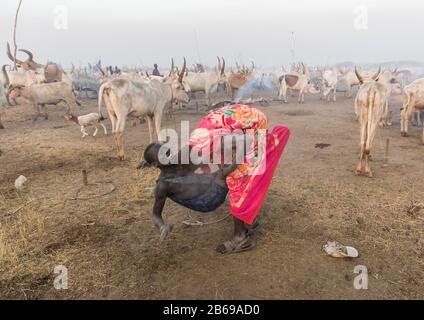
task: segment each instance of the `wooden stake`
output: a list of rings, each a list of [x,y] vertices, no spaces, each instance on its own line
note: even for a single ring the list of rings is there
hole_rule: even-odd
[[[87,186],[88,184],[88,175],[86,170],[84,170],[86,169],[82,170],[82,174],[83,182],[84,186]]]

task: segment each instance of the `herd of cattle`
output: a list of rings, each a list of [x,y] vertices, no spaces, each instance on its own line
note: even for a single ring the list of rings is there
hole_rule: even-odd
[[[365,161],[365,173],[371,177],[372,173],[369,163],[372,142],[378,126],[390,126],[392,116],[388,106],[392,94],[403,94],[404,101],[401,114],[401,136],[407,136],[410,118],[418,123],[420,119],[419,114],[424,107],[424,78],[409,83],[412,73],[407,70],[379,70],[373,73],[359,72],[355,67],[353,71],[345,68],[308,68],[302,63],[293,64],[288,72],[283,68],[275,71],[265,72],[258,70],[253,63],[251,67],[236,65],[232,68],[226,68],[225,59],[218,57],[216,66],[212,68],[196,65],[188,67],[185,59],[180,70],[172,61],[170,69],[160,76],[150,74],[146,71],[135,69],[117,73],[106,72],[102,69],[101,62],[88,68],[76,68],[66,71],[59,65],[54,63],[40,64],[34,61],[32,52],[23,49],[18,50],[28,55],[26,61],[13,57],[7,45],[7,54],[12,64],[2,66],[2,95],[9,106],[25,103],[33,105],[36,110],[34,122],[42,113],[47,120],[45,105],[55,105],[63,101],[67,107],[65,118],[80,124],[83,137],[87,135],[85,128],[89,126],[96,126],[104,120],[101,110],[104,101],[111,124],[119,159],[124,159],[123,134],[128,117],[146,118],[149,127],[150,141],[153,142],[153,132],[155,128],[159,141],[163,141],[160,133],[163,114],[173,107],[174,103],[187,104],[195,92],[204,92],[207,105],[211,107],[211,95],[223,88],[233,101],[237,101],[238,93],[246,86],[253,83],[257,89],[264,88],[265,81],[270,82],[278,93],[278,99],[286,103],[289,92],[298,92],[298,103],[304,103],[305,93],[318,94],[327,101],[336,101],[337,86],[342,82],[346,88],[345,95],[351,98],[353,86],[358,86],[358,91],[354,102],[356,117],[360,125],[360,158],[355,172],[358,176],[362,171],[362,162]],[[94,92],[98,98],[99,112],[75,117],[76,106],[80,104],[76,98],[83,93]],[[3,128],[0,117],[0,129]],[[424,129],[422,140],[424,144]]]

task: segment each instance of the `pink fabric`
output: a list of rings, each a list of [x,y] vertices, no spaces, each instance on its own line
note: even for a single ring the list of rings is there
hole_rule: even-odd
[[[271,133],[267,134],[266,151],[266,161],[259,164],[266,167],[263,174],[253,175],[248,175],[244,177],[237,184],[232,185],[233,176],[229,175],[227,178],[227,183],[230,190],[230,208],[233,215],[248,224],[252,224],[254,220],[259,212],[264,201],[276,167],[287,143],[290,135],[290,131],[289,128],[281,126],[276,126]]]
[[[290,136],[290,129],[282,126],[276,126],[270,134],[268,131],[268,122],[266,117],[260,110],[244,105],[230,105],[214,111],[205,117],[199,124],[197,128],[193,133],[190,140],[190,145],[203,153],[206,152],[210,155],[214,153],[220,146],[219,144],[213,144],[215,138],[240,131],[242,132],[253,132],[253,137],[257,137],[260,129],[265,131],[265,140],[261,145],[257,140],[251,150],[247,150],[244,164],[239,165],[237,169],[227,177],[227,184],[229,189],[230,205],[230,210],[234,216],[248,224],[252,224],[258,213],[264,200],[276,167]],[[262,152],[257,152],[262,145]]]

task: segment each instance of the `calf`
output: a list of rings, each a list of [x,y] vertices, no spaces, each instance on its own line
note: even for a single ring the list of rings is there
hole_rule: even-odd
[[[403,106],[401,114],[401,136],[406,137],[408,136],[408,121],[411,114],[413,110],[418,111],[424,110],[424,78],[421,78],[414,81],[410,85],[405,86],[403,96],[404,94],[404,99]],[[423,129],[422,143],[424,144],[424,127]]]
[[[360,86],[355,101],[355,109],[360,118],[358,118],[360,125],[360,151],[359,160],[356,167],[355,175],[360,175],[362,171],[362,165],[364,159],[365,161],[365,172],[369,177],[373,177],[369,162],[371,155],[371,148],[378,124],[382,117],[385,109],[386,99],[386,89],[384,85],[377,82],[380,73],[380,69],[372,77],[362,77],[355,67],[355,73],[358,79]]]
[[[76,99],[72,86],[64,82],[54,82],[56,83],[36,84],[27,87],[23,86],[9,86],[8,90],[9,96],[12,99],[22,98],[32,105],[36,108],[37,113],[33,121],[36,121],[40,115],[42,110],[44,110],[44,116],[46,120],[48,117],[44,108],[46,104],[53,104],[55,105],[61,102],[65,102],[67,106],[66,114],[70,114],[71,106],[81,105]]]
[[[75,122],[76,123],[81,126],[82,139],[89,135],[86,131],[85,129],[90,126],[94,126],[95,130],[93,134],[93,138],[97,134],[98,130],[97,124],[101,125],[104,131],[104,134],[107,135],[107,130],[104,124],[103,125],[103,120],[105,120],[105,118],[97,113],[90,113],[85,115],[79,116],[77,117],[71,114],[66,114],[65,117],[66,120]]]

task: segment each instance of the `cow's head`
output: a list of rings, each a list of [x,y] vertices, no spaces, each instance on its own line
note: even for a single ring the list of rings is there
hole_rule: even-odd
[[[388,72],[389,76],[389,80],[388,78],[390,84],[392,93],[397,94],[401,94],[402,92],[401,84],[400,83],[398,79],[397,67],[396,69],[390,70]]]
[[[308,79],[307,82],[304,92],[315,94],[319,93],[321,92],[322,84],[320,80],[321,79],[315,78],[313,79]],[[306,77],[305,74],[304,77]]]
[[[321,88],[323,96],[326,97],[327,97],[330,92],[332,89],[332,88],[326,79],[323,79],[322,86]]]
[[[190,99],[187,93],[187,89],[183,81],[186,71],[186,60],[184,57],[184,63],[182,68],[180,72],[175,72],[171,69],[170,73],[166,78],[164,81],[168,82],[170,85],[172,90],[173,100],[176,101],[184,103],[189,103]]]
[[[22,95],[22,88],[23,90],[24,86],[19,86],[9,85],[8,89],[7,90],[8,99],[16,100],[16,99],[21,97]]]
[[[318,85],[309,82],[307,86],[306,92],[313,93],[311,94],[316,94],[321,92],[317,86]]]
[[[355,73],[360,85],[364,84],[362,83],[372,82],[376,82],[378,81],[381,70],[381,67],[379,67],[378,71],[371,76],[362,76],[359,72],[355,66]]]
[[[224,85],[228,83],[228,79],[226,74],[225,71],[225,62],[224,58],[221,58],[217,57],[218,61],[217,73],[218,77],[218,85]]]
[[[27,71],[28,70],[34,70],[45,67],[44,66],[44,65],[38,63],[33,60],[33,55],[29,50],[21,49],[17,50],[24,53],[29,57],[24,61],[20,60],[14,57],[11,52],[9,43],[7,43],[7,55],[12,62],[16,62],[16,64],[20,66],[23,70]]]
[[[11,106],[12,104],[10,103],[9,94],[9,90],[10,82],[9,77],[6,70],[7,65],[3,65],[2,69],[3,75],[3,87],[5,91],[5,95],[8,105]]]

